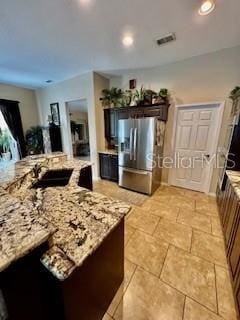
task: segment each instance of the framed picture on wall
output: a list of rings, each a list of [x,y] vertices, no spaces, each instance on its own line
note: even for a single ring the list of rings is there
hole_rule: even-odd
[[[52,120],[54,124],[59,126],[60,124],[60,120],[59,107],[59,103],[52,103],[51,105],[50,103],[51,112]]]
[[[129,80],[129,89],[135,89],[136,87],[136,79],[133,79]]]

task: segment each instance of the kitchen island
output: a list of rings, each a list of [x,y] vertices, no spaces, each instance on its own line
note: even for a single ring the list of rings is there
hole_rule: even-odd
[[[29,158],[19,163],[1,176],[0,185],[0,210],[1,224],[0,263],[0,284],[7,307],[11,319],[53,319],[101,319],[123,278],[123,270],[124,216],[131,210],[128,205],[91,191],[80,186],[90,185],[85,180],[90,173],[91,163],[77,160],[67,160],[63,154],[40,156],[36,159]],[[64,186],[59,186],[39,188],[34,185],[47,173],[56,170],[71,170],[71,175],[68,183]],[[36,164],[42,168],[38,179],[33,175]]]

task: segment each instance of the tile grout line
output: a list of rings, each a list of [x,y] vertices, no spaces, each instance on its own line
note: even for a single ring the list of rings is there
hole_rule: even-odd
[[[210,308],[198,301],[194,298],[186,295],[187,298],[193,301],[209,311],[215,315],[220,316],[222,320],[226,320],[224,318],[216,312],[210,309]]]
[[[166,261],[167,255],[169,250],[170,244],[168,244],[168,246],[166,254],[164,258],[164,260],[159,274],[158,278],[160,279],[164,266],[164,265]]]
[[[211,233],[206,232],[202,230],[199,230],[195,228],[191,227],[192,232],[191,237],[191,239],[190,252],[178,247],[170,243],[165,241],[168,245],[167,250],[161,269],[160,273],[158,277],[142,267],[135,263],[135,268],[124,293],[120,301],[121,302],[125,293],[128,288],[137,269],[142,269],[149,274],[156,277],[161,281],[167,285],[171,287],[180,293],[184,295],[185,299],[184,300],[182,319],[184,319],[185,306],[187,296],[190,300],[191,299],[206,309],[215,314],[216,314],[216,311],[213,311],[201,303],[190,297],[183,293],[174,287],[163,280],[161,278],[164,267],[165,266],[168,253],[170,246],[170,245],[177,248],[177,249],[182,250],[195,257],[211,264],[214,266],[215,279],[216,295],[216,301],[217,315],[218,313],[218,307],[216,277],[216,267],[217,265],[222,268],[226,269],[226,267],[207,260],[192,253],[193,238],[193,234],[195,230],[217,238],[222,238],[219,236],[213,235],[212,230],[213,232],[212,218],[216,218],[216,216],[212,214],[211,215],[207,215],[203,213],[196,210],[197,201],[198,200],[194,199],[194,211],[209,218],[210,220],[211,229]],[[154,236],[153,236],[162,218],[161,216],[158,216],[159,220],[158,221],[155,228],[154,229],[153,233],[146,233],[146,232],[131,225],[135,230],[131,236],[130,235],[128,242],[125,244],[127,245],[132,238],[136,231],[142,232],[143,233],[156,239],[158,239]],[[114,311],[113,316],[111,316],[112,319],[116,319],[115,318],[116,311],[120,303],[119,303]],[[177,214],[175,223],[178,223],[178,219],[180,214],[180,208]],[[158,203],[160,201],[156,199],[157,200],[151,199]],[[145,209],[140,207],[140,209],[144,210]],[[157,216],[153,213],[151,213],[152,215]],[[170,220],[168,220],[173,223],[175,222]],[[181,195],[183,199],[183,197],[185,196]],[[133,206],[137,206],[136,204]]]
[[[224,268],[226,270],[228,266],[228,265],[225,266],[212,261],[208,260],[205,258],[199,256],[195,253],[191,251],[191,252],[185,250],[176,246],[174,247],[181,250],[183,250],[192,256],[202,260],[213,265],[215,265],[219,267]]]
[[[128,240],[124,245],[124,249],[125,249],[130,241],[138,229],[134,228],[135,229],[132,234],[129,238]],[[125,255],[125,250],[124,251],[124,257]],[[126,226],[125,224],[124,229]],[[125,238],[125,233],[124,236]]]
[[[158,217],[159,219],[155,227],[153,233],[152,231],[151,236],[153,236],[155,232],[156,231],[159,224],[162,218],[163,217]]]
[[[178,211],[176,218],[176,223],[180,223],[178,220],[178,219],[180,215],[180,207],[177,207]]]
[[[118,307],[123,299],[124,296],[129,286],[136,271],[138,267],[139,266],[135,264],[136,267],[135,268],[130,278],[128,285],[127,284],[126,289],[123,290],[123,294],[119,302],[114,310],[112,318],[115,319],[115,314],[118,308]],[[128,260],[130,261],[129,258]],[[125,271],[124,272],[125,274]]]
[[[193,239],[194,231],[192,227],[191,230],[191,237],[190,250],[189,252],[192,253],[192,247]]]
[[[219,313],[218,298],[217,287],[217,275],[216,270],[216,266],[214,263],[214,267],[215,281],[215,287],[216,299],[217,313],[218,315]]]
[[[185,295],[187,294],[181,291],[177,288],[175,287],[171,284],[170,284],[161,278],[159,280],[161,281],[166,285],[177,291],[178,293],[187,297],[189,296]]]
[[[209,311],[216,315],[220,315],[217,313],[215,312],[217,311],[214,311],[207,306],[203,304],[194,298],[190,296],[189,296],[185,293],[181,291],[177,288],[175,287],[171,284],[170,284],[164,280],[162,279],[159,280],[162,281],[162,282],[178,292],[183,295],[197,303]]]
[[[197,229],[194,227],[191,228],[195,230],[193,231],[201,232],[209,236],[209,235],[215,238],[223,240],[224,239],[219,236],[214,235],[205,231]]]
[[[211,216],[210,220],[211,226],[211,233],[214,237],[213,231],[212,218]]]
[[[182,320],[184,320],[185,313],[185,309],[186,301],[187,296],[185,295],[184,299],[183,310],[182,316]]]
[[[204,261],[212,265],[215,265],[222,268],[226,270],[228,266],[228,265],[225,266],[212,261],[205,259],[207,258],[200,257],[195,253],[191,251],[189,251],[180,247],[179,247],[172,243],[168,242],[167,241],[162,239],[162,242],[163,241],[170,246],[172,246],[179,250],[181,250],[191,255],[192,256]],[[139,231],[144,233],[149,236],[151,236],[151,235],[148,234],[141,230],[139,230]],[[161,240],[161,238],[159,238],[152,236],[152,237],[156,239],[156,240],[159,239]]]

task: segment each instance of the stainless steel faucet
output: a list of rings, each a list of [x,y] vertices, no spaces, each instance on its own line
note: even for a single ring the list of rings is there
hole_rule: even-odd
[[[38,163],[36,163],[33,168],[33,170],[34,178],[38,178],[41,171],[41,165]]]

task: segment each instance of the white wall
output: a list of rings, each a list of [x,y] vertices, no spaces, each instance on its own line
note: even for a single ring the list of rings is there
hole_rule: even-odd
[[[70,156],[72,156],[71,135],[69,120],[69,114],[66,108],[66,102],[83,99],[87,99],[88,111],[89,135],[91,161],[94,163],[94,167],[93,174],[95,179],[99,176],[98,159],[98,154],[97,152],[102,142],[104,135],[100,135],[96,128],[103,123],[103,113],[99,112],[94,89],[94,82],[96,87],[101,78],[97,79],[92,71],[83,75],[78,76],[36,91],[41,123],[46,125],[47,114],[50,114],[50,103],[59,102],[61,126],[61,130],[63,143],[63,150]],[[96,110],[98,110],[98,114],[96,116]]]
[[[30,126],[35,126],[39,124],[39,118],[36,98],[34,90],[27,89],[5,84],[0,84],[0,99],[12,100],[19,101],[19,107],[22,120],[22,122],[24,133]]]
[[[208,101],[225,100],[233,86],[240,84],[240,45],[238,47],[227,49],[217,52],[196,57],[164,66],[152,68],[125,71],[121,77],[112,77],[110,80],[110,86],[118,86],[124,89],[128,88],[128,80],[136,77],[139,88],[142,84],[147,88],[157,90],[162,87],[166,87],[170,90],[173,102],[170,108],[165,143],[165,155],[171,154],[171,144],[173,121],[173,117],[176,103],[206,102]],[[62,128],[63,146],[65,151],[68,155],[72,155],[69,121],[69,116],[66,111],[66,102],[74,100],[87,99],[88,105],[89,133],[90,139],[91,159],[95,164],[94,176],[98,178],[98,156],[97,151],[105,147],[103,110],[99,99],[101,95],[101,91],[109,86],[109,80],[94,72],[90,72],[37,91],[37,97],[39,110],[42,124],[46,124],[46,118],[50,111],[50,103],[59,102]],[[168,182],[168,171],[166,170],[163,176],[164,181]],[[212,186],[212,191],[216,190],[214,180]]]
[[[96,119],[97,141],[98,150],[104,150],[106,147],[105,135],[104,131],[104,111],[100,99],[102,96],[102,90],[108,88],[109,88],[109,80],[95,72],[94,73],[94,89],[95,105],[97,118]]]
[[[88,116],[87,112],[75,111],[76,110],[72,111],[70,108],[70,114],[71,114],[70,116],[71,120],[76,121],[74,122],[79,122],[80,120],[80,124],[82,121],[87,122],[88,120]]]
[[[167,126],[164,155],[170,155],[172,151],[171,148],[171,143],[173,123],[173,117],[175,109],[174,104],[215,101],[223,101],[228,97],[229,93],[236,85],[240,85],[240,46],[234,48],[226,49],[213,53],[195,57],[182,61],[170,64],[165,66],[127,71],[123,73],[122,77],[111,77],[110,86],[118,86],[124,89],[128,88],[129,79],[137,79],[137,87],[144,85],[145,88],[149,88],[156,91],[164,87],[170,90],[173,102],[169,110],[169,118]],[[216,186],[216,177],[213,177],[211,191],[215,192]],[[166,169],[163,174],[163,181],[168,182],[168,172]]]
[[[122,88],[128,88],[128,83],[129,79],[136,78],[138,87],[142,85],[153,90],[157,90],[162,87],[166,87],[170,89],[172,96],[176,99],[177,103],[188,103],[200,101],[200,102],[213,99],[220,100],[228,96],[231,89],[240,82],[240,46],[233,48],[225,49],[214,53],[202,55],[164,66],[151,68],[134,70],[125,72],[121,79],[112,78],[110,82],[110,86],[120,84]]]

